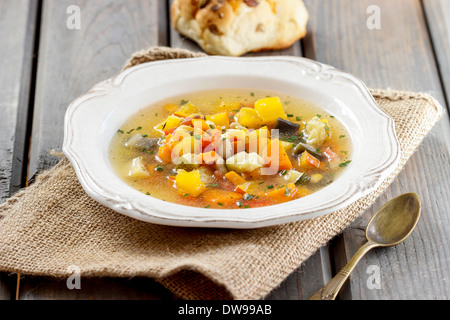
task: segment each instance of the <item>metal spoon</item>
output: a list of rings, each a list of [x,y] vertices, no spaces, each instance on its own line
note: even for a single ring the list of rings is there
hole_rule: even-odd
[[[348,263],[333,279],[310,298],[310,300],[334,300],[341,288],[360,259],[370,250],[376,247],[387,247],[397,245],[406,239],[414,229],[418,221],[420,214],[420,201],[418,195],[414,193],[407,193],[392,199],[376,212],[369,222],[366,229],[366,237],[368,241],[358,250]]]

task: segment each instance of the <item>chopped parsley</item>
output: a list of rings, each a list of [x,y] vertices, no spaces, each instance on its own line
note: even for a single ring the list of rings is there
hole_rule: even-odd
[[[250,194],[246,193],[243,198],[243,200],[247,201],[251,200],[255,198],[255,195]]]
[[[286,186],[285,195],[288,196],[289,196],[291,192],[291,188],[287,187]]]
[[[347,166],[353,161],[349,160],[344,162],[340,164],[339,163],[339,167],[341,167],[342,168]]]

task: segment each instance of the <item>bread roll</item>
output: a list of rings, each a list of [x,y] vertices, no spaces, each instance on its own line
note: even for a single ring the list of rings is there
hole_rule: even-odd
[[[171,9],[171,17],[174,28],[182,34],[198,43],[203,50],[210,54],[233,56],[239,56],[249,51],[276,50],[286,48],[305,36],[308,13],[302,0],[174,0]]]

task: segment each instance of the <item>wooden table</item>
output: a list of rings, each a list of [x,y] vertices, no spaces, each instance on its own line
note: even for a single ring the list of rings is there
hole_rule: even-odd
[[[132,52],[151,46],[160,45],[200,50],[195,44],[179,35],[169,24],[169,2],[155,0],[0,0],[0,203],[31,181],[37,172],[52,167],[59,160],[48,153],[52,149],[60,150],[63,139],[63,116],[70,102],[97,83],[118,73]],[[368,211],[350,227],[315,254],[269,295],[266,299],[306,299],[327,282],[346,262],[364,241],[364,228],[370,216],[387,200],[404,192],[418,192],[423,204],[422,217],[411,237],[394,248],[374,250],[361,261],[340,294],[339,299],[450,299],[450,151],[450,118],[446,113],[413,156],[396,180]],[[304,56],[329,64],[358,76],[370,87],[430,92],[444,107],[449,105],[450,87],[450,0],[305,0],[310,16],[307,37],[287,50],[263,53],[267,55],[287,55]],[[0,274],[0,299],[173,299],[172,294],[151,279],[82,279],[82,290],[68,290],[64,280],[9,274]],[[67,28],[67,20],[72,13],[70,5],[79,6],[81,14],[81,29]],[[377,11],[371,11],[373,5],[380,9],[381,29],[370,29],[366,21]],[[380,271],[381,287],[377,289],[367,285],[373,272],[368,266],[373,266]]]

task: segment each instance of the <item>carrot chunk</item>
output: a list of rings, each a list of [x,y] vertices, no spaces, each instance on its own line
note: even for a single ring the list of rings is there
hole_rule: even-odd
[[[292,200],[297,193],[299,189],[294,185],[296,184],[291,183],[284,187],[267,193],[267,196],[274,200],[278,202],[284,202]]]
[[[268,163],[269,163],[271,167],[275,167],[279,169],[276,170],[288,170],[293,168],[293,166],[290,160],[288,155],[281,144],[278,139],[273,139],[268,144],[264,153],[264,158],[267,164]],[[274,143],[274,149],[278,148],[278,159],[275,154],[273,156],[272,153],[272,146]]]
[[[210,204],[214,204],[219,206],[228,207],[234,204],[241,199],[242,199],[243,195],[236,192],[223,190],[215,188],[213,188],[205,191],[202,196],[206,203]]]
[[[178,142],[176,141],[170,141],[168,142],[159,148],[158,152],[158,156],[162,162],[166,164],[171,162],[172,160],[172,151],[175,146]]]
[[[226,179],[231,182],[236,186],[241,185],[247,182],[243,177],[234,171],[231,171],[227,173],[226,172],[225,177]]]
[[[300,157],[299,159],[299,163],[302,168],[320,168],[321,164],[320,160],[319,160],[310,154],[306,151],[304,151]]]

